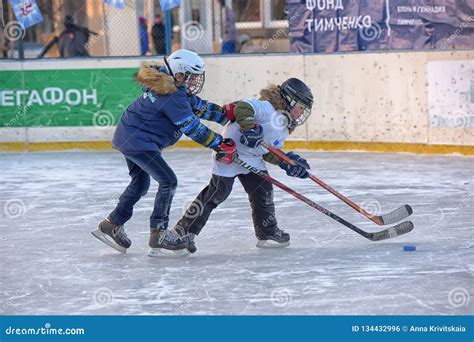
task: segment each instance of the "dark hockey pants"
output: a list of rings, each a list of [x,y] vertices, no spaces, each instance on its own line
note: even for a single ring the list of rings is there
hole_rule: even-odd
[[[183,216],[177,224],[187,231],[198,235],[208,220],[210,215],[215,208],[226,200],[231,193],[235,177],[226,177],[218,176],[213,174],[209,184],[203,189],[187,209]],[[272,184],[264,180],[260,177],[252,173],[237,176],[248,195],[251,208],[255,234],[258,239],[265,239],[265,235],[273,235],[277,225],[277,221],[275,215],[275,209],[273,199],[273,189]]]

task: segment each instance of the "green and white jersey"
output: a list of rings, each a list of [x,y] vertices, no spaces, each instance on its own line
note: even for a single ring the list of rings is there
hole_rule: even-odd
[[[280,149],[282,148],[285,140],[289,134],[287,117],[278,111],[274,109],[270,102],[256,99],[250,99],[244,101],[252,106],[254,113],[254,119],[255,123],[261,126],[263,130],[264,141]],[[235,122],[228,125],[222,134],[224,138],[230,138],[234,140],[237,146],[237,151],[241,160],[261,170],[266,170],[266,166],[263,157],[268,151],[264,148],[260,146],[256,148],[250,148],[240,143],[241,132],[239,124]],[[213,163],[212,172],[218,176],[231,177],[241,174],[246,174],[250,172],[241,166],[234,164],[226,165],[215,160],[215,151],[213,154]]]

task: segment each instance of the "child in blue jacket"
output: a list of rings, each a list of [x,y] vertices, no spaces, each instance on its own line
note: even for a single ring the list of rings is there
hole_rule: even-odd
[[[114,134],[112,145],[124,155],[129,171],[131,182],[122,194],[116,207],[92,234],[103,242],[123,253],[132,245],[123,226],[132,216],[134,206],[148,191],[150,184],[150,176],[159,183],[159,187],[150,219],[149,257],[163,255],[163,249],[176,252],[183,251],[187,246],[187,242],[179,237],[176,233],[167,229],[171,204],[177,185],[177,179],[174,172],[162,157],[162,150],[175,144],[183,133],[198,143],[216,151],[218,159],[225,158],[235,152],[235,143],[230,139],[225,139],[201,123],[200,119],[214,121],[224,125],[229,121],[222,107],[204,100],[196,96],[203,88],[205,77],[204,61],[195,53],[181,48],[165,59],[165,65],[154,63],[145,63],[136,75],[137,81],[143,86],[144,92],[124,112]]]

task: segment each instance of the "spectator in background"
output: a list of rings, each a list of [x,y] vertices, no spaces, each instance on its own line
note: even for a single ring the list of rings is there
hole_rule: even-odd
[[[165,34],[165,27],[163,23],[163,19],[161,14],[157,14],[154,18],[154,24],[152,28],[152,39],[154,48],[156,52],[156,54],[160,55],[164,55],[166,53]]]
[[[141,56],[146,55],[149,51],[149,44],[148,29],[146,20],[143,16],[139,16],[139,30],[140,38]]]
[[[8,56],[8,42],[9,42],[5,36],[5,34],[0,34],[0,58],[7,58]]]
[[[236,52],[236,33],[235,16],[232,9],[225,5],[225,0],[219,0],[220,4],[224,9],[224,31],[223,42],[221,48],[221,54],[232,54]]]
[[[64,24],[65,28],[58,38],[58,44],[60,56],[64,58],[71,57],[88,57],[89,55],[87,48],[87,43],[91,34],[97,35],[97,33],[91,31],[84,27],[79,26],[75,24],[72,16],[68,15],[65,18]]]

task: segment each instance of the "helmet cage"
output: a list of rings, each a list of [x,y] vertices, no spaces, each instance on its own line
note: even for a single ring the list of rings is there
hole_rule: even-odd
[[[313,102],[303,98],[299,97],[291,88],[287,87],[283,90],[279,85],[280,92],[286,104],[286,109],[283,113],[288,117],[289,121],[288,128],[293,129],[305,123],[311,114]]]
[[[199,74],[195,74],[188,72],[185,73],[185,78],[184,85],[186,89],[187,94],[190,95],[195,95],[201,92],[205,82],[205,73]]]

